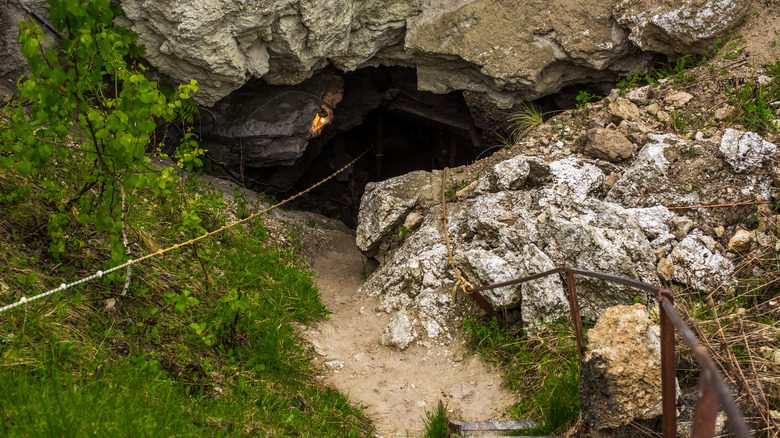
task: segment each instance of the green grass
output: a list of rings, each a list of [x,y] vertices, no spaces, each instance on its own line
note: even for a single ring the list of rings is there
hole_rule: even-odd
[[[509,117],[508,121],[512,127],[511,138],[512,145],[513,144],[526,135],[530,130],[544,122],[544,116],[539,108],[530,103],[525,103],[519,110],[515,112]]]
[[[512,409],[513,418],[520,420],[536,420],[541,423],[537,428],[521,431],[527,435],[556,434],[565,432],[579,417],[579,365],[572,325],[567,321],[561,321],[542,328],[537,334],[519,337],[511,335],[497,323],[495,319],[485,322],[472,318],[465,321],[465,329],[470,346],[488,360],[500,365],[506,377],[506,382],[509,388],[520,393],[519,401]]]
[[[424,438],[447,438],[450,436],[449,431],[449,424],[447,419],[445,406],[440,402],[435,409],[426,413],[424,418],[426,429],[424,436]]]
[[[359,410],[351,406],[344,396],[315,382],[308,353],[293,325],[319,320],[328,314],[299,255],[296,238],[283,243],[272,238],[261,222],[239,226],[193,246],[135,265],[128,296],[121,296],[124,272],[43,299],[3,314],[0,323],[0,436],[302,436],[321,437],[366,436],[372,429]],[[60,258],[50,253],[47,223],[50,206],[36,199],[34,187],[28,196],[0,197],[0,303],[6,304],[107,267],[111,248],[107,237],[70,221],[65,230],[65,252]],[[128,216],[128,231],[134,258],[182,240],[190,231],[182,225],[182,211],[195,211],[203,228],[212,230],[230,221],[230,210],[244,216],[250,208],[243,199],[236,207],[222,203],[221,194],[211,192],[196,178],[182,177],[168,194],[140,193]],[[0,193],[13,193],[21,177],[6,169],[0,169]]]
[[[735,108],[735,121],[750,130],[760,133],[780,130],[780,126],[775,123],[775,113],[779,108],[776,103],[780,100],[780,60],[765,66],[765,73],[772,79],[767,83],[762,85],[752,81],[748,81],[730,91],[730,102]]]

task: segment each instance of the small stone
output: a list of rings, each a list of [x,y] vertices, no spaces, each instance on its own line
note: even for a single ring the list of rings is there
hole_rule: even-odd
[[[582,152],[592,157],[612,162],[617,162],[625,160],[632,157],[634,150],[634,144],[629,141],[623,134],[615,130],[600,128],[593,128],[587,132],[587,139]]]
[[[381,339],[381,344],[383,345],[395,347],[401,350],[406,348],[417,338],[417,334],[414,328],[412,321],[409,316],[405,311],[399,311],[388,323],[383,332]]]
[[[652,103],[646,107],[647,112],[655,116],[661,110],[660,106],[656,103]]]
[[[606,190],[608,190],[614,186],[617,181],[618,181],[620,177],[620,173],[613,172],[611,173],[605,177],[604,184]]]
[[[639,118],[641,113],[639,109],[636,105],[626,98],[619,97],[609,104],[608,109],[612,115],[620,119],[627,120],[634,120]]]
[[[745,253],[749,251],[752,242],[754,238],[754,233],[748,231],[743,229],[738,229],[729,241],[728,244],[728,251],[736,253]]]
[[[681,240],[687,236],[694,226],[694,222],[689,218],[685,216],[676,216],[671,219],[672,232],[677,240]]]
[[[644,104],[649,100],[651,87],[648,85],[642,87],[634,89],[630,91],[626,94],[626,98],[632,102],[636,104]]]
[[[409,213],[405,219],[403,225],[406,229],[411,230],[416,228],[420,225],[424,218],[419,212],[414,211]]]
[[[725,120],[733,115],[735,111],[734,107],[730,105],[726,105],[715,110],[713,116],[715,120],[720,121]]]
[[[668,105],[672,106],[673,108],[677,108],[683,106],[689,102],[693,97],[692,95],[688,93],[683,91],[679,91],[669,95],[664,98],[664,102]]]
[[[671,122],[671,118],[668,112],[661,110],[655,114],[655,115],[658,120],[659,121],[663,123],[667,124]]]
[[[546,213],[547,212],[543,212],[537,216],[537,219],[540,224],[545,224],[547,221],[548,217]]]
[[[108,311],[113,310],[115,307],[116,303],[116,299],[114,298],[109,298],[105,300],[105,310]]]
[[[718,226],[715,228],[715,232],[716,236],[720,238],[721,237],[725,234],[725,228],[722,226]]]
[[[666,258],[664,257],[659,260],[656,271],[660,278],[668,282],[673,279],[674,271],[674,265]]]
[[[515,224],[517,220],[517,218],[514,214],[507,212],[496,217],[497,221],[505,224],[510,226]]]
[[[776,349],[772,354],[772,362],[776,365],[780,365],[780,349]]]
[[[329,369],[333,371],[338,371],[344,368],[344,362],[340,360],[330,360],[325,362],[324,361],[324,366]]]

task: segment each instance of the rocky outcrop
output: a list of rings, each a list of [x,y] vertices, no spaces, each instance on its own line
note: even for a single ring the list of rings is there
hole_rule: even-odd
[[[593,197],[602,189],[604,173],[594,162],[579,158],[569,158],[545,164],[537,159],[521,155],[497,164],[481,177],[459,192],[449,203],[447,232],[454,248],[454,260],[468,279],[479,284],[489,284],[551,269],[560,265],[576,266],[656,282],[654,252],[634,212]],[[439,201],[440,188],[430,182],[442,180],[440,173],[418,172],[371,185],[362,205],[357,233],[359,248],[383,262],[363,287],[363,292],[380,296],[380,309],[389,312],[417,311],[420,325],[446,326],[455,315],[450,295],[453,279],[448,263]],[[563,287],[558,277],[550,277],[519,286],[501,288],[484,293],[495,308],[519,311],[519,319],[528,328],[560,318],[569,311]],[[584,312],[592,314],[617,303],[630,302],[637,294],[623,287],[583,278],[579,283],[579,293],[590,305]],[[424,216],[418,228],[405,231],[406,238],[398,239],[400,225],[411,211],[418,212]],[[417,330],[419,334],[432,333],[428,330]],[[428,305],[433,298],[437,306]]]
[[[685,53],[704,54],[711,50],[711,44],[719,36],[742,20],[751,2],[747,0],[666,0],[662,1],[652,0],[628,0],[619,2],[613,10],[618,23],[628,28],[630,40],[642,49],[666,54]]]
[[[20,52],[17,41],[18,31],[18,22],[23,21],[33,21],[32,17],[23,9],[19,6],[18,2],[9,0],[0,0],[0,59],[3,59],[0,63],[0,103],[15,90],[16,83],[20,76],[27,72],[27,62]],[[46,16],[46,2],[42,0],[29,0],[24,3],[33,11],[42,16]]]
[[[419,89],[442,93],[454,90],[470,90],[486,94],[505,107],[520,98],[533,99],[577,83],[605,81],[648,64],[653,52],[669,54],[706,51],[715,38],[737,23],[744,14],[748,0],[657,2],[638,0],[578,2],[563,0],[532,0],[517,8],[517,2],[506,0],[360,0],[279,0],[256,3],[231,0],[205,2],[122,0],[127,22],[141,37],[149,61],[165,74],[181,82],[194,78],[202,85],[196,99],[209,106],[243,85],[250,78],[262,78],[270,84],[297,84],[329,64],[347,71],[370,65],[396,65],[417,67]]]
[[[564,265],[622,275],[652,283],[673,282],[704,290],[728,290],[736,284],[734,253],[750,250],[750,240],[728,242],[745,225],[746,211],[738,209],[702,209],[680,210],[669,208],[682,204],[731,203],[759,196],[769,199],[773,194],[770,158],[775,152],[771,143],[755,134],[715,130],[706,138],[701,132],[684,137],[666,132],[649,109],[658,101],[693,102],[675,90],[653,87],[623,98],[614,93],[589,109],[588,125],[576,132],[568,127],[582,123],[580,112],[539,126],[517,148],[539,156],[531,156],[511,150],[486,162],[451,170],[442,187],[442,172],[422,172],[372,184],[359,213],[358,242],[363,252],[381,262],[362,289],[364,293],[380,296],[379,310],[391,313],[402,311],[412,316],[416,340],[434,333],[441,338],[461,313],[451,295],[454,278],[449,265],[442,226],[440,197],[443,190],[448,198],[448,234],[452,243],[454,262],[468,280],[476,284],[494,283]],[[549,277],[516,287],[506,287],[484,293],[489,302],[531,330],[538,325],[567,315],[568,307],[559,278]],[[584,302],[583,313],[594,316],[609,306],[647,298],[633,290],[578,278],[578,291]],[[583,141],[594,143],[590,155],[610,159],[610,146],[617,145],[627,158],[613,163],[576,154]],[[737,142],[733,152],[724,145]],[[424,330],[425,324],[442,329]],[[618,140],[603,140],[613,133]],[[739,163],[752,163],[743,170]]]
[[[605,310],[595,325],[587,334],[587,349],[581,367],[580,398],[583,419],[594,429],[614,429],[638,420],[654,418],[662,414],[661,395],[661,373],[660,344],[657,326],[653,324],[645,306],[639,304],[631,306],[616,306]],[[623,436],[620,432],[605,436]]]

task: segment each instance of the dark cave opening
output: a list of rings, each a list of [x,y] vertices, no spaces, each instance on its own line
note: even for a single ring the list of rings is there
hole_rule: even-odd
[[[326,71],[297,86],[274,86],[258,83],[249,84],[216,106],[210,118],[214,122],[204,127],[204,137],[212,164],[210,172],[229,177],[248,188],[284,199],[317,183],[368,149],[368,153],[352,167],[293,203],[294,208],[317,212],[340,220],[350,227],[355,227],[360,200],[367,183],[383,180],[418,170],[431,170],[471,163],[486,150],[490,135],[477,127],[462,93],[436,94],[417,91],[415,69],[392,67],[372,67],[345,74],[333,71]],[[324,120],[324,127],[311,127]]]

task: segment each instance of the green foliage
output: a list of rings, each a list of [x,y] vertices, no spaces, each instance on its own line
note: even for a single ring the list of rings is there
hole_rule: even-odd
[[[698,78],[687,70],[701,63],[701,59],[690,55],[685,55],[672,62],[670,61],[658,63],[650,72],[643,72],[639,70],[635,70],[632,74],[622,79],[616,84],[616,88],[624,93],[631,89],[646,85],[656,85],[661,79],[671,78],[676,85],[689,85],[697,82]]]
[[[440,402],[434,410],[426,412],[424,420],[426,428],[424,436],[426,438],[450,438],[448,419],[447,418],[445,406]]]
[[[342,395],[318,384],[312,377],[309,356],[293,324],[314,321],[327,313],[297,252],[297,244],[280,245],[270,241],[268,232],[257,220],[135,266],[127,296],[117,295],[112,279],[97,280],[2,315],[0,325],[0,436],[175,436],[278,436],[355,437],[370,434],[370,426]],[[19,82],[19,99],[0,113],[0,266],[0,303],[5,304],[60,283],[80,278],[127,258],[119,235],[123,227],[136,253],[147,254],[225,225],[232,216],[227,211],[251,212],[245,198],[239,206],[225,206],[221,193],[204,189],[198,178],[183,176],[176,169],[198,169],[203,154],[190,127],[195,106],[188,96],[198,88],[194,82],[167,93],[147,78],[136,60],[141,51],[128,31],[113,24],[115,10],[108,0],[50,0],[50,20],[64,37],[55,47],[34,24],[21,24],[20,41],[31,66],[30,77]],[[159,123],[176,123],[183,134],[183,143],[169,154],[179,166],[157,169],[146,155],[163,149],[151,141]]]
[[[624,93],[631,89],[646,85],[653,85],[657,83],[657,79],[652,75],[648,73],[642,72],[637,69],[631,74],[617,82],[616,87],[622,93]]]
[[[532,104],[530,103],[526,103],[516,112],[511,115],[508,120],[512,127],[511,139],[513,143],[525,136],[531,129],[543,123],[544,119],[540,109]]]
[[[517,337],[510,334],[493,319],[486,323],[473,318],[466,320],[464,326],[470,346],[488,360],[500,364],[506,376],[507,384],[510,388],[521,393],[520,399],[512,410],[513,417],[524,420],[533,419],[540,419],[540,426],[530,430],[524,430],[523,434],[529,435],[556,434],[564,432],[579,416],[579,362],[571,322],[562,321],[541,328],[538,333],[532,336]]]
[[[680,134],[685,132],[687,128],[688,124],[684,116],[681,112],[675,111],[671,111],[669,114],[670,119],[671,127],[674,131],[676,133]]]
[[[90,282],[68,294],[37,302],[20,312],[4,314],[0,322],[0,412],[0,436],[59,435],[65,429],[77,434],[118,435],[249,436],[366,436],[365,421],[343,396],[314,382],[308,355],[292,324],[318,320],[327,313],[294,247],[273,245],[261,223],[238,227],[200,243],[197,251],[208,263],[208,281],[193,250],[181,250],[147,262],[135,271],[128,298],[118,298],[114,310],[105,310],[105,299],[112,296],[110,283]],[[69,264],[55,264],[49,254],[40,250],[42,240],[30,239],[31,232],[47,214],[41,199],[28,198],[0,212],[0,224],[10,232],[0,234],[0,261],[6,268],[0,272],[0,295],[3,303],[12,301],[11,292],[39,289],[83,275],[105,260],[101,250],[109,243],[85,237],[86,230],[75,230],[87,245],[70,254]],[[222,226],[229,215],[219,193],[202,191],[197,180],[174,177],[172,195],[162,195],[147,187],[128,219],[135,229],[143,229],[150,246],[147,251],[179,241],[182,211],[188,211],[201,227],[210,230]],[[7,184],[6,169],[0,168],[0,190]]]
[[[760,133],[780,129],[774,122],[774,112],[773,103],[780,99],[780,68],[777,63],[767,66],[767,72],[775,77],[769,84],[763,85],[749,81],[734,89],[730,90],[730,103],[736,108],[736,122],[741,124],[748,129]]]
[[[576,97],[576,108],[581,109],[587,106],[587,104],[601,100],[603,96],[591,93],[586,90],[581,90]]]
[[[135,36],[124,28],[114,26],[115,7],[107,0],[49,0],[49,11],[52,24],[64,38],[56,43],[47,40],[38,25],[20,22],[19,42],[30,67],[30,75],[18,83],[20,99],[3,110],[6,123],[0,131],[0,166],[13,169],[28,180],[13,190],[22,194],[35,184],[38,196],[56,206],[48,225],[51,252],[56,255],[64,253],[68,243],[66,230],[73,221],[116,236],[122,225],[120,219],[124,189],[132,191],[151,186],[164,189],[171,174],[160,176],[145,154],[158,121],[192,121],[193,104],[188,97],[197,90],[196,82],[181,86],[167,97],[144,74],[144,67],[134,60],[142,50],[135,44]],[[204,153],[188,130],[175,156],[180,166],[191,170],[202,164],[199,157]],[[114,239],[117,262],[121,262],[124,250],[119,239]],[[79,163],[74,166],[62,166],[64,162]]]

